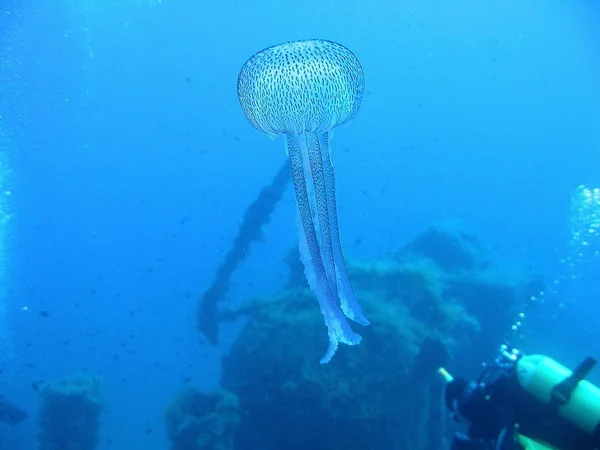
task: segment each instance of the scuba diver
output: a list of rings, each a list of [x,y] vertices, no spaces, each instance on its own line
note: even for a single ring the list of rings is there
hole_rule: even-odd
[[[26,413],[14,404],[6,399],[0,394],[0,422],[4,422],[10,425],[15,425],[23,421],[28,417],[27,413]]]
[[[451,376],[443,367],[438,371],[446,382],[445,403],[454,419],[464,419],[468,424],[467,433],[455,433],[452,440],[451,450],[589,450],[600,449],[600,389],[584,379],[596,362],[593,358],[585,358],[573,372],[547,356],[537,355],[525,355],[516,350],[510,350],[503,345],[494,364],[486,366],[476,381]]]

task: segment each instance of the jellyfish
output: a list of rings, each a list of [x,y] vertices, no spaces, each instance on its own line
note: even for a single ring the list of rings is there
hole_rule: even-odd
[[[364,89],[363,71],[359,61],[352,52],[340,44],[324,40],[304,40],[277,45],[258,52],[245,63],[239,74],[237,88],[238,97],[245,116],[254,127],[272,137],[284,135],[297,204],[300,241],[299,246],[307,280],[318,301],[328,331],[329,345],[320,363],[328,363],[335,353],[339,343],[354,345],[361,343],[361,336],[352,330],[346,318],[365,326],[370,324],[363,313],[351,286],[339,236],[334,173],[330,152],[329,139],[332,130],[353,118],[359,109]]]

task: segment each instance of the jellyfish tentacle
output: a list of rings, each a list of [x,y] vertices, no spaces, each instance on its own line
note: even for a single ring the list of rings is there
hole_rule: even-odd
[[[338,289],[334,255],[333,250],[329,216],[330,212],[326,187],[320,141],[317,134],[313,132],[304,133],[306,141],[306,148],[308,160],[304,159],[304,162],[309,164],[312,177],[314,198],[312,204],[315,205],[318,219],[318,234],[320,251],[330,288],[334,297],[338,299]]]
[[[336,350],[339,342],[349,345],[355,345],[361,342],[361,337],[351,329],[331,290],[322,260],[312,215],[306,184],[300,136],[291,133],[286,135],[286,142],[290,163],[290,169],[295,191],[300,222],[300,253],[305,269],[305,274],[310,286],[318,300],[328,331],[329,343],[328,350],[320,362],[325,363],[329,362]]]
[[[351,285],[343,252],[339,235],[336,195],[335,192],[335,176],[331,156],[329,142],[329,132],[323,132],[318,134],[320,146],[323,172],[325,181],[325,189],[327,200],[330,235],[331,235],[332,248],[339,287],[339,293],[341,308],[346,317],[364,326],[369,325],[369,321],[364,315]]]

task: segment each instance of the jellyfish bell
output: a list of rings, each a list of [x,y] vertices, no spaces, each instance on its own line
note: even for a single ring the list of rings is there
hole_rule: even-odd
[[[245,63],[240,72],[237,85],[238,95],[244,113],[251,124],[260,131],[270,134],[300,134],[304,132],[325,132],[350,120],[357,114],[364,92],[364,79],[362,67],[353,53],[342,45],[331,41],[321,40],[308,41],[297,41],[270,47],[255,54]]]

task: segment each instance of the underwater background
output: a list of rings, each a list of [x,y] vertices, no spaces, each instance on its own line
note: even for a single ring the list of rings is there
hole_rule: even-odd
[[[19,2],[4,0],[0,3],[0,180],[3,194],[0,235],[0,394],[23,408],[29,418],[14,426],[0,423],[0,450],[43,449],[44,385],[77,376],[101,391],[98,439],[90,434],[87,448],[111,449],[220,448],[293,448],[280,439],[278,447],[264,435],[246,446],[236,442],[177,447],[170,436],[164,413],[186,386],[210,393],[226,379],[230,390],[262,390],[266,384],[243,371],[261,361],[256,371],[278,386],[284,365],[294,367],[299,357],[294,351],[269,358],[252,358],[252,335],[246,330],[270,330],[264,348],[309,343],[323,353],[327,342],[316,300],[304,292],[306,308],[320,320],[314,330],[290,333],[295,317],[283,311],[281,323],[252,325],[246,316],[223,322],[218,346],[206,342],[197,328],[198,305],[238,233],[245,213],[287,160],[282,137],[271,140],[248,125],[237,100],[236,83],[241,66],[258,50],[287,41],[317,38],[340,42],[354,53],[363,65],[366,87],[361,109],[353,120],[335,131],[331,143],[336,176],[341,242],[360,290],[367,292],[381,267],[369,265],[395,254],[432,226],[476,237],[501,276],[511,287],[529,276],[538,284],[496,316],[497,298],[478,297],[479,312],[469,311],[483,329],[491,325],[490,340],[474,338],[460,327],[448,327],[444,342],[453,342],[446,365],[453,371],[468,371],[455,362],[467,333],[476,362],[494,357],[500,343],[517,345],[527,352],[546,353],[572,367],[587,355],[600,357],[600,340],[597,334],[600,239],[594,234],[600,219],[600,133],[600,8],[593,0],[445,1],[286,1],[68,0]],[[283,296],[289,286],[290,253],[297,246],[296,205],[289,185],[270,216],[257,225],[261,234],[245,251],[223,299],[242,304],[250,299]],[[381,347],[367,343],[379,325],[374,319],[360,347],[344,347],[329,365],[339,367],[353,351],[356,358],[377,355]],[[299,388],[292,409],[310,416],[320,397]],[[249,420],[242,411],[239,419],[220,419],[208,426],[218,437]],[[400,362],[387,357],[377,376],[393,378]],[[514,318],[527,308],[527,320],[513,332]],[[367,309],[376,317],[386,301],[374,300]],[[341,380],[357,378],[356,372],[340,368]],[[314,371],[329,370],[310,355]],[[389,442],[371,441],[372,448],[389,448]],[[265,418],[277,429],[278,414]],[[429,405],[441,403],[441,396],[431,395]],[[366,389],[364,402],[375,393]]]

